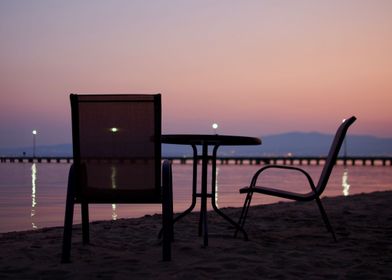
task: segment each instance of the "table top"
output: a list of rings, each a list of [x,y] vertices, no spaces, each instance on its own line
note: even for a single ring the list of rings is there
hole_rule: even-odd
[[[162,143],[171,144],[177,144],[200,145],[205,145],[203,144],[212,145],[261,145],[261,140],[255,137],[241,136],[230,135],[208,134],[166,134],[161,136]]]

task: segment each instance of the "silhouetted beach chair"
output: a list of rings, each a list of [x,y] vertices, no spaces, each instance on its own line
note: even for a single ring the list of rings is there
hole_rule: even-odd
[[[316,186],[308,173],[304,170],[298,167],[277,165],[268,165],[260,169],[254,174],[249,187],[240,188],[240,193],[247,193],[239,222],[240,226],[243,227],[249,210],[253,193],[259,193],[283,198],[298,201],[310,201],[315,200],[318,206],[328,231],[330,231],[335,241],[336,241],[336,237],[320,199],[320,197],[327,185],[331,173],[336,161],[340,149],[345,137],[347,131],[350,125],[354,123],[356,119],[354,116],[345,120],[339,127],[335,135],[334,139],[330,148],[329,153],[318,182]],[[267,187],[257,185],[259,175],[264,171],[271,168],[280,169],[293,170],[298,171],[306,177],[310,186],[310,192],[306,193],[298,193]]]
[[[161,182],[161,95],[79,95],[71,94],[72,126],[74,162],[70,168],[65,213],[62,255],[62,262],[69,262],[71,246],[74,207],[75,203],[81,203],[83,244],[89,243],[89,204],[102,203],[114,204],[119,203],[130,203],[139,204],[162,203],[163,229],[163,260],[171,260],[172,221],[173,211],[171,162],[164,161],[162,167],[162,186]]]

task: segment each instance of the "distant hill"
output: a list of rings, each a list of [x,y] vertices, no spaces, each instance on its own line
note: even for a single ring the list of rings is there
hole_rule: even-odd
[[[305,133],[301,132],[290,132],[286,133],[266,136],[262,137],[262,145],[258,146],[224,146],[219,149],[219,156],[280,156],[290,154],[300,156],[322,156],[326,155],[334,135],[325,134],[314,132]],[[347,155],[352,156],[392,156],[392,138],[382,138],[364,135],[348,135],[346,139],[347,141]],[[36,146],[36,156],[72,156],[72,144],[59,144],[61,145],[41,146]],[[163,156],[192,156],[192,149],[188,146],[163,144]],[[10,148],[4,149],[0,148],[0,156],[22,156],[25,151],[27,157],[32,155],[32,147],[26,147],[22,148]],[[341,150],[341,154],[343,154],[344,146]]]
[[[262,138],[263,143],[260,147],[263,154],[268,155],[286,155],[290,153],[301,156],[311,156],[326,155],[332,142],[334,135],[325,134],[314,132],[307,133],[297,132],[291,132],[282,134],[267,136]],[[356,156],[392,156],[392,138],[380,138],[372,136],[360,135],[347,135],[346,140],[346,145],[343,144],[340,155],[344,153],[344,148],[345,146],[347,155]]]
[[[327,155],[328,151],[333,139],[333,135],[325,134],[314,132],[305,133],[301,132],[291,132],[286,133],[261,137],[262,141],[262,145],[258,146],[222,146],[219,150],[219,156],[280,156],[290,154],[300,156],[322,156]],[[348,135],[346,138],[347,155],[356,156],[392,156],[392,138],[380,138],[372,136]],[[170,156],[187,155],[192,155],[192,149],[186,146],[170,145],[164,145],[162,154]],[[344,145],[341,150],[341,156],[344,152]]]

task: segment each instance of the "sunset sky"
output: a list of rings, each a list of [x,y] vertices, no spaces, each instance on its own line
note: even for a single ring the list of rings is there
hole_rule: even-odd
[[[333,134],[341,119],[355,114],[358,120],[351,130],[352,134],[366,134],[392,138],[392,1],[384,0],[275,1],[187,0],[157,1],[43,0],[30,1],[16,0],[0,0],[0,147],[26,146],[31,144],[33,128],[38,130],[37,145],[71,143],[71,133],[69,93],[163,93],[163,133],[212,133],[211,123],[219,123],[218,133],[260,136],[292,131],[317,131]]]

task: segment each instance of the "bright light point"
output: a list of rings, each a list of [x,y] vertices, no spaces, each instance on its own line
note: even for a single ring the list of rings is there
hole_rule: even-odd
[[[113,127],[109,130],[114,133],[118,132],[118,128],[114,127]]]
[[[33,130],[32,133],[34,135],[38,134],[37,133],[37,130]]]
[[[218,124],[217,123],[213,123],[212,126],[213,129],[217,129],[218,128]]]

